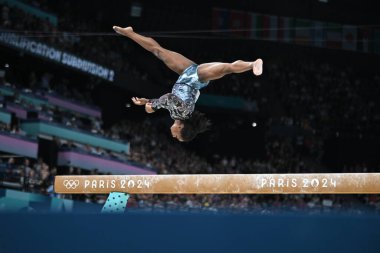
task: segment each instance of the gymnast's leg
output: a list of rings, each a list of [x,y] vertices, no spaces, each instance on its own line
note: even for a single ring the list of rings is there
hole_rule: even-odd
[[[252,70],[255,75],[258,76],[262,74],[262,70],[263,62],[260,58],[253,62],[247,62],[240,60],[230,63],[215,62],[211,63],[200,64],[198,68],[198,73],[199,79],[203,82],[219,79],[228,74],[235,73],[240,73]]]
[[[113,29],[118,33],[131,39],[137,43],[145,49],[153,53],[157,57],[165,63],[169,68],[175,72],[180,75],[183,71],[194,63],[194,62],[180,54],[166,49],[160,46],[157,41],[149,37],[146,37],[139,34],[135,33],[131,27],[122,28],[114,25]]]

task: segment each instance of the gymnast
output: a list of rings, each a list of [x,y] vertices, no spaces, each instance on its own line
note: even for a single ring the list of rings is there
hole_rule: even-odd
[[[132,99],[133,103],[140,106],[145,105],[145,112],[152,113],[161,108],[167,109],[170,113],[170,115],[174,122],[170,129],[173,137],[182,142],[189,141],[195,138],[197,134],[201,133],[207,130],[210,125],[209,121],[204,114],[194,110],[196,102],[200,94],[199,90],[205,87],[213,80],[219,79],[228,74],[235,73],[240,73],[252,70],[254,75],[258,76],[262,74],[263,62],[260,58],[253,62],[247,62],[240,60],[230,63],[215,62],[205,63],[198,65],[189,59],[179,53],[168,50],[160,46],[154,39],[135,33],[132,27],[121,28],[113,25],[113,29],[118,33],[131,39],[148,51],[152,53],[159,59],[165,63],[168,68],[180,75],[173,87],[172,92],[164,95],[157,99],[150,99],[134,97]]]

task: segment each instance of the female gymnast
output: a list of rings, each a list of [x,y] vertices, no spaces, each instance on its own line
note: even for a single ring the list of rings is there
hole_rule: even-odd
[[[207,86],[210,81],[222,78],[225,75],[233,73],[240,73],[252,70],[254,75],[258,76],[262,74],[263,62],[260,58],[253,62],[247,62],[240,60],[230,63],[215,62],[202,64],[198,65],[192,61],[180,54],[166,49],[160,46],[154,39],[135,33],[132,27],[121,28],[113,25],[113,29],[118,33],[131,39],[144,48],[152,53],[158,58],[164,62],[168,68],[180,75],[173,87],[172,92],[164,95],[157,99],[150,99],[134,97],[132,99],[133,103],[137,105],[145,105],[145,112],[152,113],[161,108],[167,109],[170,113],[170,115],[174,122],[170,129],[173,137],[182,142],[194,139],[196,135],[207,130],[210,124],[204,114],[194,110],[195,104],[200,94],[199,90]]]

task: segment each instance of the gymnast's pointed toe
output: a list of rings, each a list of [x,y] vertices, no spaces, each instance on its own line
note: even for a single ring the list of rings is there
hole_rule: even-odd
[[[257,76],[261,75],[263,71],[263,63],[262,58],[261,60],[260,58],[256,60],[253,65],[253,73]]]
[[[126,35],[131,32],[133,32],[133,28],[130,26],[124,28],[117,26],[113,26],[113,30],[118,33],[122,35]]]

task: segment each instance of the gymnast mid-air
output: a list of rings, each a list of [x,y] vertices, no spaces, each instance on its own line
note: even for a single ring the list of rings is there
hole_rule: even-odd
[[[154,39],[140,35],[133,31],[132,27],[121,28],[113,25],[113,29],[118,33],[131,39],[148,51],[152,53],[166,64],[166,66],[175,72],[180,76],[172,88],[172,92],[164,95],[157,99],[150,99],[133,97],[132,100],[135,105],[145,105],[145,112],[152,113],[161,108],[167,109],[170,113],[170,115],[174,122],[170,129],[173,137],[182,142],[194,139],[196,135],[207,130],[210,124],[209,120],[204,115],[204,114],[194,110],[196,102],[200,94],[199,90],[205,87],[213,80],[219,79],[228,74],[235,73],[240,73],[252,70],[254,75],[258,76],[262,74],[263,68],[263,62],[260,58],[253,62],[249,62],[238,60],[232,63],[213,62],[209,63],[197,64],[179,53],[168,50],[160,46]]]

